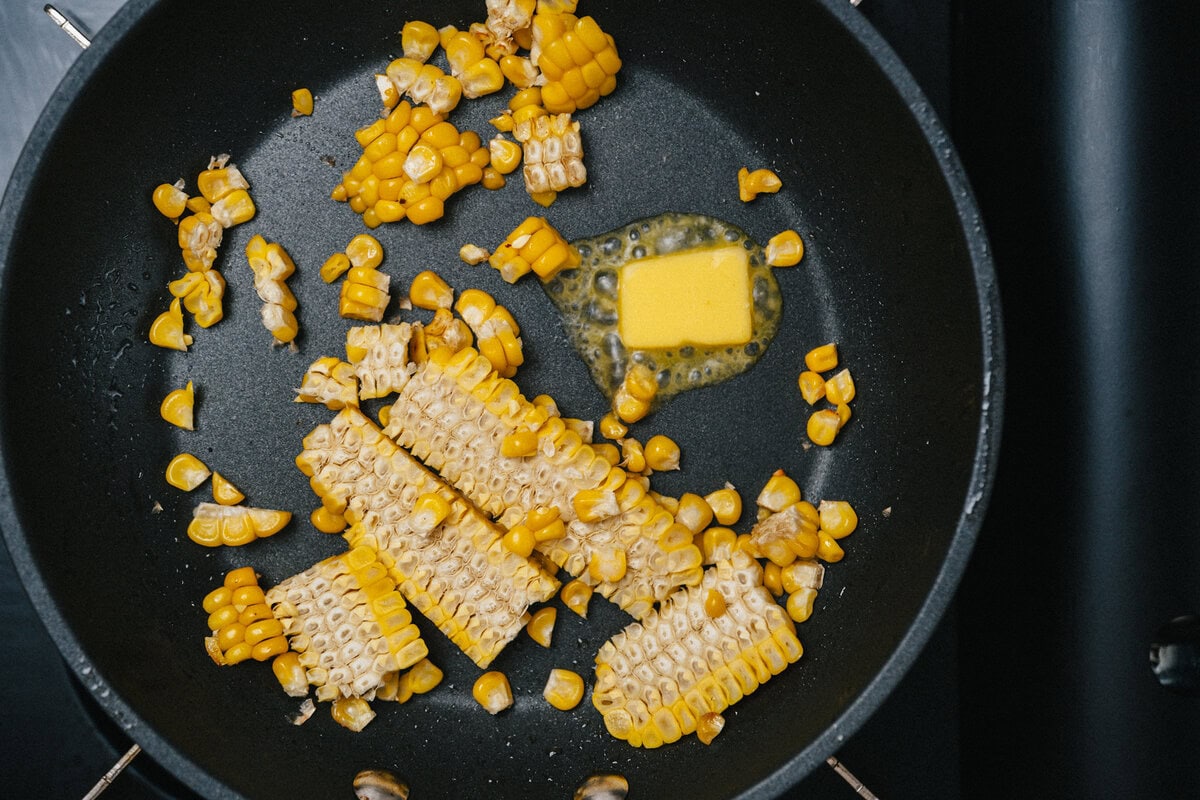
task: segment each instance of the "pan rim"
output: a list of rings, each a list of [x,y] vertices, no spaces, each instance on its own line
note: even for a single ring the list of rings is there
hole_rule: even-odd
[[[928,593],[911,624],[879,671],[823,733],[763,780],[736,796],[740,800],[768,800],[785,792],[841,747],[870,717],[895,688],[922,651],[956,593],[983,522],[997,466],[1003,413],[1005,360],[1002,315],[994,266],[983,223],[971,186],[949,136],[921,89],[895,52],[862,14],[842,0],[816,0],[818,5],[853,36],[907,106],[928,143],[953,202],[971,263],[977,296],[981,342],[981,410],[972,471],[956,531]],[[89,660],[37,570],[23,530],[13,508],[8,454],[0,447],[0,530],[22,584],[60,653],[106,713],[153,758],[197,792],[214,799],[243,797],[207,772],[161,736],[115,691],[105,691],[104,679]],[[96,36],[89,47],[76,60],[49,99],[18,158],[0,204],[0,291],[4,290],[9,258],[31,185],[47,149],[76,98],[110,54],[162,0],[128,0]],[[0,407],[7,390],[0,386]]]

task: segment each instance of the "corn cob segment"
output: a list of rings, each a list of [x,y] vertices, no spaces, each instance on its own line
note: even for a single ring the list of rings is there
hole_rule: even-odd
[[[612,36],[604,32],[591,16],[576,18],[573,14],[537,13],[533,21],[531,58],[542,72],[545,82],[542,88],[543,105],[551,113],[568,112],[589,107],[616,88],[616,74],[622,66]]]
[[[497,376],[489,360],[470,348],[451,356],[435,356],[419,367],[392,407],[385,432],[508,529],[520,524],[537,508],[556,508],[566,528],[564,535],[538,542],[536,548],[553,562],[589,584],[637,618],[644,615],[679,586],[699,582],[702,558],[689,530],[684,536],[674,525],[673,515],[648,495],[641,480],[613,467],[559,417],[525,399],[514,382]],[[525,457],[502,456],[505,439],[520,430],[537,436],[537,451]],[[605,564],[621,556],[626,563],[622,574],[591,567],[595,560]]]
[[[339,410],[347,405],[358,406],[358,387],[356,373],[354,366],[335,357],[323,357],[316,360],[308,369],[303,377],[301,386],[297,391],[296,402],[322,403],[331,410]]]
[[[658,611],[633,624],[607,642],[598,652],[593,703],[602,714],[609,733],[633,745],[654,748],[694,732],[703,714],[719,714],[800,657],[803,651],[791,620],[762,585],[762,569],[756,561],[740,551],[706,571],[700,585],[676,592]],[[705,611],[705,598],[714,591],[724,598],[725,611],[714,618]]]
[[[319,426],[304,440],[305,449],[296,460],[327,509],[343,513],[352,524],[346,536],[352,547],[368,546],[374,549],[404,596],[481,667],[486,667],[528,621],[528,606],[554,596],[559,584],[532,561],[512,553],[500,543],[502,532],[452,489],[384,435],[358,409],[346,408],[328,424]],[[428,493],[442,497],[450,507],[448,513],[430,530],[417,502]]]
[[[412,337],[412,325],[407,323],[352,327],[347,333],[346,348],[348,362],[352,365],[359,384],[359,397],[363,399],[379,398],[400,390],[408,381],[412,371],[409,356],[409,348]]]
[[[531,194],[562,191],[568,188],[582,186],[587,180],[587,171],[582,161],[583,152],[579,121],[572,121],[569,112],[551,115],[542,115],[523,120],[514,126],[513,134],[515,139],[522,144],[524,165],[523,172],[527,192]]]
[[[429,653],[386,567],[369,547],[358,547],[323,561],[269,589],[265,597],[305,672],[308,682],[316,688],[318,699],[326,701],[341,697],[361,697],[370,701],[389,673],[412,666]]]
[[[298,323],[294,314],[297,304],[295,297],[285,282],[295,271],[294,262],[284,248],[276,242],[269,243],[260,235],[256,235],[246,244],[246,254],[249,265],[253,273],[256,292],[264,304],[261,313],[263,324],[279,344],[294,341],[298,331]]]

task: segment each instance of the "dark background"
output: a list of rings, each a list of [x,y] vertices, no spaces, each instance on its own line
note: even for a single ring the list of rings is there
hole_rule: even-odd
[[[1157,686],[1146,655],[1157,628],[1175,615],[1200,610],[1200,539],[1193,533],[1197,487],[1194,387],[1200,386],[1198,349],[1200,209],[1200,64],[1195,57],[1200,25],[1184,3],[864,0],[861,10],[897,51],[951,131],[977,195],[991,239],[1004,306],[1008,357],[1006,417],[1001,461],[988,518],[958,598],[926,649],[896,691],[837,755],[880,797],[1175,797],[1200,795],[1200,707]],[[130,744],[85,699],[33,612],[4,549],[0,549],[0,637],[9,652],[0,662],[0,796],[80,797]],[[38,113],[79,50],[32,2],[0,1],[0,185],[5,183]],[[113,800],[189,796],[143,757],[105,794]],[[823,768],[786,797],[851,798],[854,792]],[[121,4],[115,0],[80,0],[64,8],[88,30],[96,31]]]

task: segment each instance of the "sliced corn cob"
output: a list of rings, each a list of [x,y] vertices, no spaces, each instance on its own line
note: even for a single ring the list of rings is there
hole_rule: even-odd
[[[290,512],[237,505],[229,506],[212,503],[202,502],[194,509],[193,518],[188,527],[187,534],[192,541],[207,547],[244,545],[256,539],[271,536],[283,528],[291,518]]]
[[[567,13],[537,13],[533,20],[531,57],[546,78],[542,88],[543,105],[550,113],[570,112],[589,107],[615,89],[617,73],[622,65],[613,38],[602,30],[591,16],[579,18]]]
[[[429,652],[383,560],[370,547],[360,546],[319,563],[270,589],[265,597],[305,670],[308,682],[316,688],[318,700],[355,697],[372,700],[388,674],[414,665],[426,657]]]
[[[587,172],[582,160],[583,152],[579,121],[572,120],[569,112],[550,115],[542,115],[523,120],[514,126],[513,135],[522,145],[524,162],[523,173],[527,193],[534,194],[549,192],[559,192],[569,188],[582,186],[586,182]]]
[[[498,305],[490,294],[478,289],[468,289],[460,294],[455,309],[478,339],[477,346],[480,354],[484,355],[493,368],[503,377],[508,378],[515,375],[517,367],[524,363],[523,343],[519,336],[521,331],[515,320],[505,307]]]
[[[347,333],[346,344],[347,358],[358,380],[358,394],[361,399],[379,398],[398,391],[408,382],[413,370],[409,357],[409,348],[412,337],[412,325],[407,323],[352,327]]]
[[[500,530],[475,508],[385,436],[357,409],[345,408],[327,425],[318,426],[306,439],[297,463],[326,507],[353,523],[345,535],[353,548],[364,544],[376,550],[404,596],[481,667],[486,666],[528,621],[528,606],[552,598],[559,584],[534,563],[502,547]],[[427,531],[416,502],[424,494],[438,494],[449,506],[449,512],[435,528]]]
[[[335,357],[321,357],[310,365],[303,378],[301,386],[297,391],[296,402],[321,403],[332,410],[339,410],[346,406],[357,406],[358,402],[357,378],[354,366]]]
[[[415,373],[391,408],[386,432],[508,529],[525,522],[529,514],[539,508],[556,508],[565,527],[564,535],[537,541],[536,549],[638,618],[677,587],[699,581],[701,557],[690,532],[675,525],[672,514],[647,495],[643,485],[612,466],[558,417],[525,399],[516,384],[496,374],[489,360],[469,347],[452,356],[435,353]],[[530,456],[513,458],[501,455],[504,439],[519,429],[531,431],[538,437],[538,450]],[[606,571],[589,569],[594,559],[606,560],[624,558],[624,575],[605,581]]]
[[[801,656],[803,651],[791,620],[762,585],[762,569],[755,560],[741,552],[705,571],[701,584],[676,592],[656,612],[629,626],[602,646],[596,658],[596,681],[592,702],[602,714],[609,733],[635,746],[658,747],[695,731],[703,714],[720,713]],[[727,607],[719,616],[710,616],[705,610],[705,598],[711,590],[719,593]]]
[[[611,406],[613,412],[622,422],[631,423],[638,421],[648,415],[658,391],[657,379],[653,372],[643,364],[633,363],[626,371],[621,383],[613,395]]]
[[[257,293],[264,304],[261,313],[263,324],[278,342],[285,343],[293,341],[298,332],[298,323],[294,314],[297,304],[294,296],[284,281],[295,272],[295,264],[281,245],[276,242],[268,243],[261,235],[254,235],[246,245],[246,256],[254,275],[254,285]]]
[[[577,267],[582,260],[578,252],[544,217],[528,217],[515,229],[507,237],[489,258],[489,264],[500,272],[505,281],[512,283],[531,271],[535,272],[543,282],[549,281],[562,270]]]
[[[251,658],[262,661],[277,657],[288,649],[287,639],[283,637],[283,625],[274,618],[252,567],[242,567],[228,572],[222,585],[208,594],[202,602],[203,610],[209,614],[208,622],[212,635],[205,639],[206,650],[216,663],[221,666],[238,663]]]

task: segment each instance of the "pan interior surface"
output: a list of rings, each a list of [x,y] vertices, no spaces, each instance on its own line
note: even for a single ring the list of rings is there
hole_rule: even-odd
[[[229,569],[250,563],[268,586],[344,548],[341,539],[316,533],[306,521],[317,500],[292,462],[306,433],[332,415],[323,407],[291,403],[304,369],[320,355],[340,355],[347,322],[336,317],[336,290],[316,276],[322,262],[365,228],[327,194],[358,155],[351,132],[379,115],[372,75],[401,53],[397,31],[410,18],[462,27],[484,16],[483,3],[327,4],[313,1],[288,5],[157,3],[135,22],[125,15],[102,37],[121,36],[92,70],[47,140],[25,154],[38,160],[19,198],[9,198],[0,321],[0,444],[11,507],[4,511],[5,535],[43,613],[64,623],[54,634],[88,685],[152,755],[210,797],[345,796],[356,771],[377,767],[398,773],[423,797],[565,797],[594,771],[623,773],[639,797],[770,797],[834,750],[837,725],[849,733],[892,684],[880,680],[913,629],[932,625],[957,577],[948,554],[965,559],[961,520],[972,508],[982,418],[987,415],[987,340],[970,240],[942,160],[896,85],[856,35],[823,4],[690,3],[685,26],[671,4],[619,2],[581,6],[614,36],[624,63],[615,93],[580,114],[590,181],[544,210],[529,201],[516,174],[498,194],[474,186],[448,200],[446,219],[421,229],[405,223],[379,228],[395,297],[421,269],[435,269],[455,288],[482,287],[511,309],[523,328],[527,360],[517,379],[528,397],[548,391],[567,415],[597,420],[606,407],[536,284],[505,285],[492,269],[463,265],[456,252],[467,241],[492,248],[527,215],[544,215],[570,239],[671,210],[709,214],[739,225],[760,242],[789,227],[802,232],[808,252],[800,266],[778,271],[785,314],[775,340],[752,370],[716,387],[683,393],[634,431],[641,438],[666,432],[684,448],[684,469],[652,479],[659,492],[709,492],[732,480],[748,504],[775,468],[785,468],[811,499],[850,499],[862,519],[842,562],[829,567],[813,618],[797,628],[806,655],[728,712],[726,729],[710,749],[689,738],[655,751],[636,750],[610,737],[588,700],[570,714],[553,710],[540,695],[551,667],[573,668],[591,683],[593,655],[629,618],[597,597],[586,622],[561,608],[551,650],[518,637],[492,666],[510,676],[516,707],[492,719],[469,696],[479,670],[431,626],[420,622],[445,684],[403,706],[375,703],[379,716],[359,735],[337,727],[324,703],[303,727],[287,724],[299,702],[282,694],[265,663],[217,669],[204,652],[205,616],[199,601]],[[184,273],[173,227],[148,202],[155,184],[194,177],[218,153],[229,152],[251,182],[257,218],[227,232],[217,264],[228,281],[224,320],[196,337],[186,355],[149,346],[148,325],[170,300],[165,284]],[[281,534],[242,548],[202,549],[183,534],[203,488],[188,496],[166,485],[162,468],[183,450],[194,453],[245,491],[248,504],[290,509],[296,518]],[[804,448],[808,410],[795,387],[803,353],[834,340],[859,384],[854,417],[833,448]],[[270,347],[243,252],[255,232],[284,245],[297,263],[299,352]],[[189,380],[198,386],[197,431],[172,430],[156,413],[163,395]],[[741,166],[774,168],[785,189],[745,205],[738,200],[735,175]],[[465,103],[450,120],[487,138],[507,92]],[[303,85],[317,96],[314,116],[291,120],[289,94]]]

